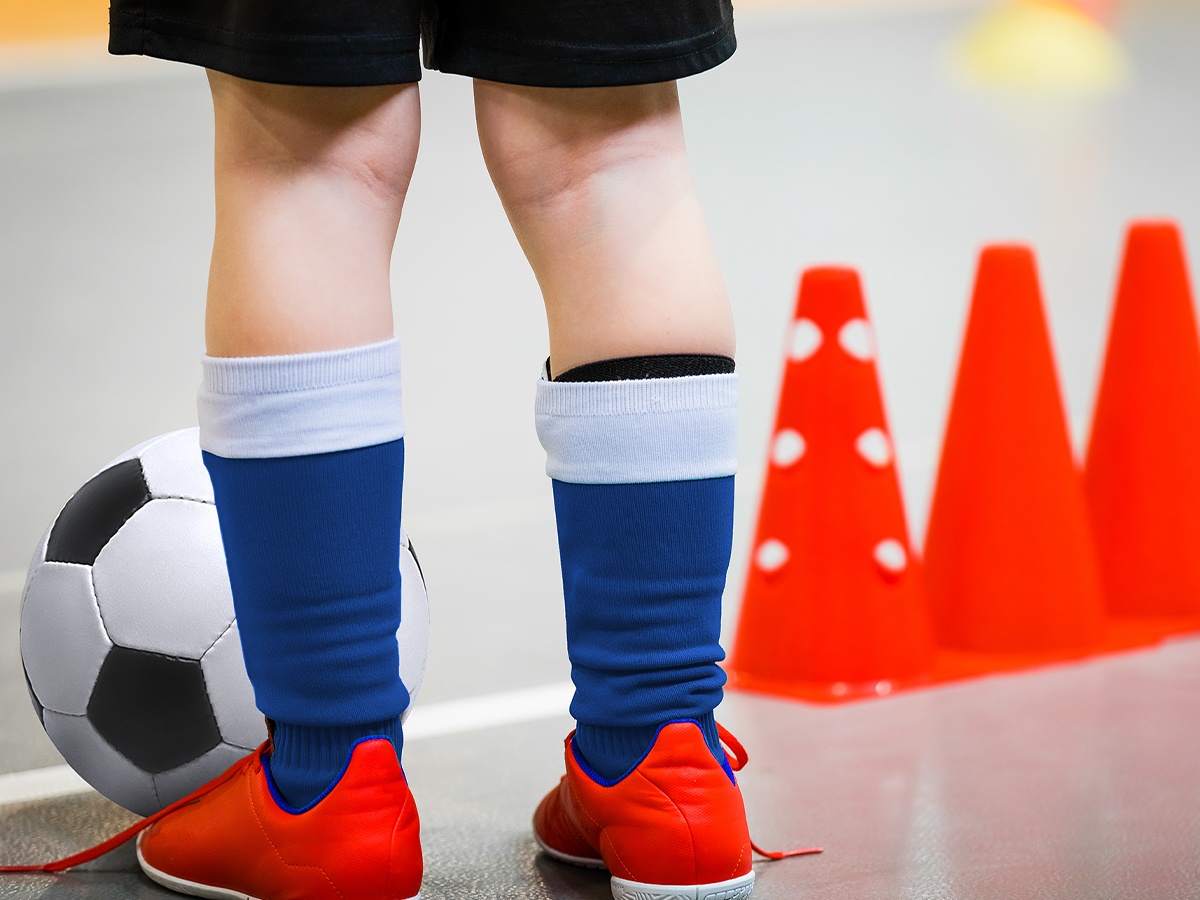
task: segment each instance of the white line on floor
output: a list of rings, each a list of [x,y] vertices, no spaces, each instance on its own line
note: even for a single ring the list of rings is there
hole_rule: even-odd
[[[404,733],[406,742],[469,732],[567,715],[573,687],[569,681],[417,706],[405,724]],[[0,805],[51,798],[90,791],[90,786],[68,766],[62,765],[0,775]]]
[[[540,720],[566,714],[573,692],[572,682],[560,682],[541,686],[416,706],[404,726],[405,741],[436,737]]]
[[[0,805],[35,800],[45,799],[83,792],[91,790],[90,786],[67,765],[44,768],[0,775]]]

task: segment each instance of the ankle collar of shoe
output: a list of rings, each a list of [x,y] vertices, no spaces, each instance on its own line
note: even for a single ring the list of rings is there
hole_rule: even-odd
[[[625,773],[615,779],[608,779],[596,771],[583,756],[575,742],[575,732],[571,733],[570,746],[571,752],[578,766],[588,777],[601,786],[611,787],[620,783],[633,773],[652,752],[663,729],[672,724],[691,724],[702,731],[700,724],[696,719],[687,718],[671,720],[662,724],[656,730],[654,739],[646,750]],[[714,758],[721,766],[733,784],[737,784],[734,771],[738,770],[747,762],[746,752],[740,743],[722,726],[716,724],[722,743],[734,750],[738,765],[732,765],[727,754],[723,752],[721,760]]]
[[[334,790],[344,777],[353,759],[355,751],[359,745],[367,742],[379,740],[390,740],[386,736],[378,735],[369,735],[358,739],[352,744],[339,772],[326,789],[306,805],[298,808],[290,805],[282,795],[277,786],[271,772],[270,753],[266,752],[261,753],[261,760],[264,776],[270,793],[277,806],[284,812],[295,815],[302,814],[312,809]]]

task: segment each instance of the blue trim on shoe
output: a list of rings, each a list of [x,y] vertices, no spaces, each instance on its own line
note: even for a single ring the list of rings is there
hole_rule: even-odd
[[[261,756],[264,774],[270,794],[278,807],[284,812],[293,815],[300,815],[312,809],[322,801],[340,782],[347,772],[350,765],[356,748],[361,744],[368,741],[383,740],[392,745],[394,752],[395,746],[389,738],[383,735],[369,735],[357,739],[351,746],[341,770],[325,790],[305,806],[298,808],[291,806],[283,797],[279,790],[271,773],[270,762],[270,755],[265,753]]]
[[[736,787],[738,784],[733,770],[728,760],[728,755],[723,752],[719,762],[722,768],[733,785]]]
[[[700,723],[693,718],[671,720],[660,725],[656,731],[654,740],[648,748],[628,770],[616,779],[608,779],[598,773],[587,761],[579,750],[573,736],[570,744],[572,753],[577,763],[581,769],[589,778],[602,787],[612,787],[618,784],[634,772],[638,767],[651,753],[663,728],[673,724],[693,724],[703,733]],[[721,759],[714,757],[729,778],[732,784],[737,785],[736,777],[728,761],[728,756],[722,750]]]

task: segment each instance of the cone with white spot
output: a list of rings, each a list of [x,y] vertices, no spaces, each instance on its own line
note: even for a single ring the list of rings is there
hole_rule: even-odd
[[[868,319],[857,274],[848,268],[817,268],[804,273],[795,315],[785,342],[785,369],[778,413],[769,446],[767,475],[730,669],[734,687],[828,702],[883,695],[928,677],[932,663],[933,641],[920,564],[911,550],[895,465],[895,454],[884,411],[875,364],[876,342]]]

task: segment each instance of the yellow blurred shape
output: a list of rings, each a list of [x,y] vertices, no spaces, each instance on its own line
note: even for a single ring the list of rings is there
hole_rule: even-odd
[[[1017,0],[988,13],[952,48],[956,68],[971,81],[988,86],[1039,91],[1108,91],[1120,86],[1128,79],[1130,67],[1125,52],[1114,38],[1101,24],[1071,5],[1050,0]]]
[[[0,44],[30,41],[39,41],[102,35],[107,31],[108,11],[108,0],[0,0]]]

